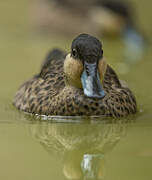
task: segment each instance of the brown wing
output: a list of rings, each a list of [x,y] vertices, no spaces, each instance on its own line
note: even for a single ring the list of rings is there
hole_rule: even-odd
[[[64,80],[63,65],[65,56],[64,52],[57,49],[51,51],[43,63],[41,69],[40,73],[28,81],[26,82],[20,87],[15,96],[13,103],[17,108],[23,110],[27,112],[45,112],[45,109],[42,109],[47,107],[47,104],[49,104],[51,98],[59,93],[59,91],[65,87]]]

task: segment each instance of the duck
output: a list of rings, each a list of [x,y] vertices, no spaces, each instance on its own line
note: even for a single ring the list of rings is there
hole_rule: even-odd
[[[93,116],[116,117],[124,117],[137,112],[137,107],[136,98],[126,84],[121,81],[113,69],[107,62],[103,55],[103,50],[101,41],[95,37],[91,35],[83,33],[74,38],[72,42],[70,54],[60,49],[53,49],[48,55],[42,64],[40,72],[21,85],[16,94],[13,100],[14,106],[18,109],[25,112],[34,114],[52,116]]]

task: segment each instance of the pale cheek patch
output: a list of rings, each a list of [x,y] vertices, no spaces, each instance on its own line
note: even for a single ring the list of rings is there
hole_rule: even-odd
[[[71,54],[68,54],[65,60],[64,65],[64,71],[66,76],[70,82],[72,84],[76,86],[81,86],[81,82],[80,78],[83,70],[83,63],[82,65],[81,61],[73,59],[70,55]]]
[[[103,58],[99,60],[98,68],[100,76],[100,80],[103,81],[105,72],[106,72],[107,67],[107,63],[105,59],[106,58]]]

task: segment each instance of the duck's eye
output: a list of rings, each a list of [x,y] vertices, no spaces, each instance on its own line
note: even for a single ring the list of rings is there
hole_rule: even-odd
[[[102,58],[103,56],[103,49],[102,51]]]
[[[76,49],[72,49],[72,53],[73,57],[76,57],[77,56],[77,52]]]

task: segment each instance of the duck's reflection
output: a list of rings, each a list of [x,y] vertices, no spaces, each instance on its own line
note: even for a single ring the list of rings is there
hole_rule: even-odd
[[[33,137],[39,142],[43,145],[43,146],[51,155],[55,153],[58,157],[62,157],[63,163],[63,173],[67,179],[91,179],[95,180],[100,179],[104,179],[105,175],[105,155],[114,148],[114,147],[119,141],[121,137],[125,134],[126,130],[126,124],[120,121],[112,123],[97,122],[95,123],[53,123],[41,121],[30,125],[30,131]]]

